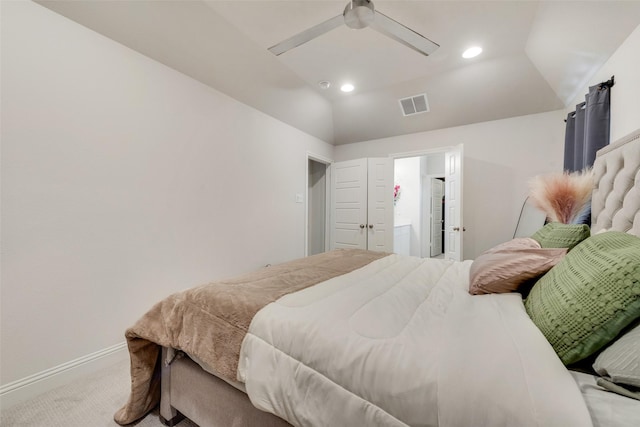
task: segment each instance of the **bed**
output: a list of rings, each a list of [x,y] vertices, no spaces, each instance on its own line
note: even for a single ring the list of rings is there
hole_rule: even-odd
[[[131,359],[132,393],[127,404],[114,415],[120,425],[135,422],[159,404],[164,424],[175,425],[185,416],[200,426],[432,426],[640,426],[640,399],[618,370],[622,353],[638,343],[640,310],[640,258],[627,257],[628,247],[637,247],[640,235],[640,129],[599,151],[594,168],[596,183],[593,193],[591,236],[574,247],[534,284],[525,302],[519,292],[469,295],[469,278],[472,262],[423,259],[362,251],[336,251],[268,268],[236,279],[203,286],[171,296],[159,303],[126,333]],[[575,330],[567,330],[554,300],[566,290],[554,284],[569,274],[584,274],[610,259],[613,264],[625,259],[624,298],[601,310],[607,314],[599,327],[600,314],[585,316]],[[598,309],[600,303],[609,303],[609,296],[586,295],[590,302],[568,305],[573,311]],[[589,328],[599,332],[571,348],[569,337]],[[579,359],[599,366],[599,376],[573,362]],[[588,258],[614,241],[610,254]],[[607,269],[604,286],[615,286]],[[614,352],[614,368],[605,357]],[[586,252],[587,262],[578,258]]]

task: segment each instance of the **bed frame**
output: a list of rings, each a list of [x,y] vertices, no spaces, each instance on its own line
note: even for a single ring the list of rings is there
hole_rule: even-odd
[[[249,400],[240,383],[231,385],[224,380],[206,372],[196,363],[188,357],[181,354],[175,355],[173,349],[163,348],[162,357],[160,418],[164,425],[174,426],[186,417],[202,427],[282,427],[291,425],[280,418],[255,408]]]
[[[160,419],[165,425],[174,426],[186,417],[202,427],[274,427],[291,426],[287,422],[271,414],[256,409],[250,402],[242,384],[238,383],[231,384],[205,371],[188,357],[175,354],[174,350],[164,348],[162,354]],[[626,232],[640,237],[640,129],[600,150],[597,154],[594,166],[596,184],[592,196],[592,233],[607,229]]]

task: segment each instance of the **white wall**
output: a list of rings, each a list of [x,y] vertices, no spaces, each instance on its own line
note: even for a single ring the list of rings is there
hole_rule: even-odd
[[[429,175],[436,176],[445,177],[445,153],[433,153],[423,157],[424,161],[422,169],[422,172]]]
[[[584,101],[584,96],[588,91],[588,87],[609,79],[615,74],[615,84],[611,90],[611,118],[610,139],[611,143],[640,127],[640,25],[634,31],[616,51],[603,66],[592,78],[587,85],[570,104],[566,111],[565,115],[575,110],[575,105]]]
[[[2,164],[1,381],[2,385],[124,341],[124,331],[154,303],[171,292],[304,255],[305,203],[295,203],[295,193],[305,194],[308,151],[331,159],[333,147],[236,101],[204,85],[31,2],[2,2]]]
[[[394,164],[394,184],[400,185],[400,197],[394,207],[394,224],[411,224],[410,247],[409,253],[413,256],[421,256],[421,220],[421,182],[420,157],[411,157],[407,158],[395,159]]]
[[[463,255],[465,259],[473,259],[484,250],[512,238],[521,207],[528,193],[528,180],[535,175],[562,170],[564,135],[563,110],[482,123],[351,144],[336,146],[334,158],[339,161],[364,157],[379,157],[397,153],[411,152],[464,144],[463,175],[464,195],[463,214],[465,227]]]

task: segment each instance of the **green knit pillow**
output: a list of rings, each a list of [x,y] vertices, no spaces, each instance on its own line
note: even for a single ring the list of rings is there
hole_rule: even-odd
[[[566,248],[571,249],[579,243],[590,236],[590,227],[584,224],[565,224],[557,222],[546,224],[546,225],[531,236],[535,240],[540,244],[542,248]]]
[[[553,268],[535,284],[525,302],[526,310],[533,321],[545,336],[561,359],[566,364],[574,363],[594,353],[616,337],[622,329],[640,316],[640,238],[625,233],[612,231],[592,236],[573,249]]]

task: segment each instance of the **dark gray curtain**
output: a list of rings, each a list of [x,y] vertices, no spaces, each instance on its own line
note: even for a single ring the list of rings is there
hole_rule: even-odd
[[[564,160],[564,170],[569,172],[578,171],[593,165],[596,152],[601,148],[609,144],[610,120],[610,92],[614,82],[613,76],[612,79],[589,88],[589,92],[585,97],[585,102],[576,105],[576,111],[569,113],[566,120]]]

